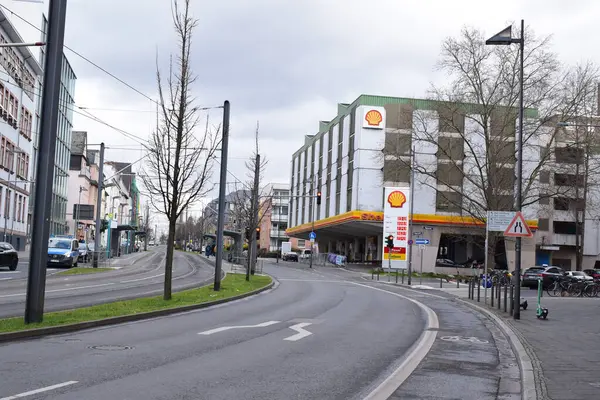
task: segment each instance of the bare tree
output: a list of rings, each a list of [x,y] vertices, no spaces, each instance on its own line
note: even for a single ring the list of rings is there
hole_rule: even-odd
[[[196,80],[191,70],[190,57],[193,31],[198,22],[190,14],[190,0],[174,0],[172,7],[172,18],[178,41],[178,54],[171,58],[169,71],[166,80],[157,65],[157,80],[159,95],[160,120],[156,131],[152,134],[147,146],[148,160],[146,167],[149,171],[143,175],[152,206],[167,217],[169,222],[163,298],[168,301],[171,297],[171,286],[176,224],[182,213],[189,205],[209,192],[208,182],[212,174],[214,154],[219,143],[218,129],[211,129],[207,121],[203,132],[197,137],[201,117],[198,107],[194,106],[195,99],[191,92],[191,87]]]
[[[269,211],[272,205],[270,199],[271,193],[261,193],[261,185],[263,173],[268,161],[263,158],[258,160],[259,151],[258,128],[258,123],[255,138],[255,149],[253,154],[245,164],[247,169],[247,181],[235,183],[236,190],[230,195],[233,203],[233,208],[231,215],[236,227],[246,233],[245,238],[250,244],[261,224],[264,217]],[[255,247],[249,254],[248,262],[248,266],[253,272],[254,258],[257,250]],[[271,234],[266,232],[262,234]],[[258,198],[254,197],[258,194]]]
[[[402,113],[411,112],[410,128],[415,135],[407,134],[401,129],[388,131],[383,154],[388,165],[384,170],[384,181],[405,181],[410,167],[410,152],[430,154],[435,157],[419,157],[422,161],[413,166],[420,177],[419,184],[431,187],[437,191],[436,208],[441,211],[457,213],[484,222],[487,210],[514,210],[516,147],[516,131],[520,91],[519,80],[519,46],[485,46],[485,34],[475,29],[464,28],[459,37],[445,39],[437,67],[449,76],[451,83],[442,87],[432,87],[430,94],[433,105],[413,111],[409,108],[398,112],[398,128],[407,128]],[[568,190],[560,185],[551,188],[540,180],[540,175],[551,160],[549,149],[554,143],[558,129],[556,122],[574,117],[582,98],[576,95],[567,96],[569,72],[562,69],[557,57],[551,50],[549,38],[538,38],[527,29],[524,59],[524,101],[525,111],[523,140],[522,207],[536,203],[541,199],[562,194]],[[498,235],[491,234],[488,253],[493,261]],[[417,137],[413,144],[410,136]]]

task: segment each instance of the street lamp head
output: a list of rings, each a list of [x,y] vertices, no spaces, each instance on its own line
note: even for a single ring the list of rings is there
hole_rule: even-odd
[[[512,25],[511,25],[496,34],[490,38],[484,43],[487,45],[509,45],[515,42],[515,39],[512,38]]]

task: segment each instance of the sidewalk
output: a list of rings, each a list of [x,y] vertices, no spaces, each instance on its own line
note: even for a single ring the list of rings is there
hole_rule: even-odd
[[[496,315],[511,328],[523,346],[532,363],[536,390],[538,399],[572,400],[600,398],[600,377],[596,368],[600,361],[600,349],[598,345],[600,326],[598,322],[600,311],[600,298],[566,298],[543,296],[542,305],[549,309],[548,320],[536,318],[536,299],[528,297],[536,291],[521,290],[528,302],[529,308],[520,312],[520,320],[515,320],[507,313],[484,304],[482,290],[481,301],[467,300],[467,288],[462,292],[453,294],[474,304],[487,309]],[[443,289],[448,294],[451,290]]]

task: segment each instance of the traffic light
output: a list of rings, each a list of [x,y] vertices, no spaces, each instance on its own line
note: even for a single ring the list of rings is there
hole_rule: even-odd
[[[388,235],[386,239],[386,247],[391,248],[395,247],[394,246],[394,242],[393,237],[394,239],[393,235]]]
[[[257,227],[256,230],[256,240],[259,240],[260,238],[260,227]]]
[[[321,191],[317,192],[316,199],[316,203],[317,205],[321,205],[321,192],[319,192]]]
[[[250,239],[250,232],[248,228],[245,228],[244,233],[244,235],[247,241],[248,240]]]

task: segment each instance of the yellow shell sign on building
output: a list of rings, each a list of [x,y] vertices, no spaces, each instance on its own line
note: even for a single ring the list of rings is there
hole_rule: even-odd
[[[385,125],[385,109],[378,107],[364,107],[363,110],[362,127],[369,129],[383,129]]]

